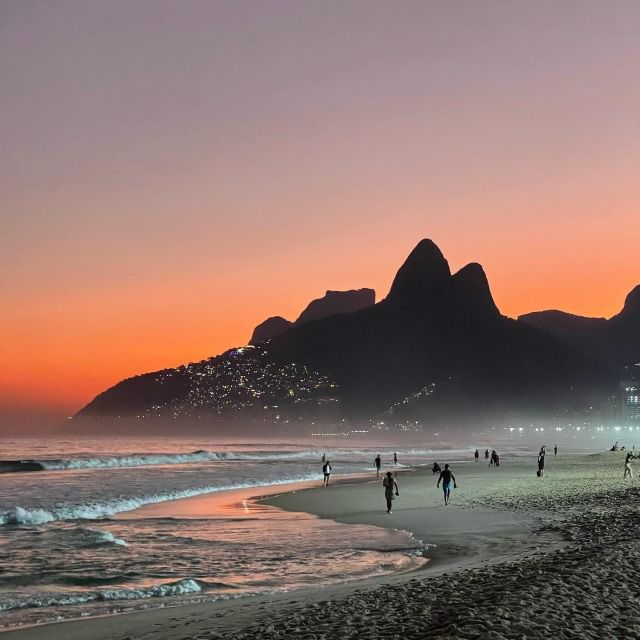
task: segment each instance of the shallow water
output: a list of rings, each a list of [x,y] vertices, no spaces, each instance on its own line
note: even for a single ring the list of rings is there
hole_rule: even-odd
[[[228,510],[209,513],[204,517],[159,517],[139,507],[164,504],[169,500],[240,488],[321,479],[321,450],[289,445],[232,443],[150,438],[139,440],[0,440],[0,458],[6,460],[33,459],[47,471],[0,473],[0,627],[145,607],[320,585],[410,569],[421,564],[422,544],[403,533],[366,526],[340,524],[303,514],[285,513],[269,507],[240,514]],[[378,449],[343,448],[327,450],[335,474],[372,473],[373,457],[380,451],[386,467],[392,467],[392,452]],[[405,465],[431,463],[429,449],[398,450],[399,460]]]

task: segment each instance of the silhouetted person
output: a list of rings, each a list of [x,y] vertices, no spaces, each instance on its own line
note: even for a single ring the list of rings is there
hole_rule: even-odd
[[[445,505],[448,505],[450,496],[451,489],[451,485],[453,482],[453,488],[457,488],[455,477],[449,469],[449,465],[445,464],[444,470],[441,471],[437,484],[438,489],[442,480],[443,485],[444,499]]]
[[[329,461],[326,461],[323,465],[323,486],[326,487],[329,485],[329,481],[330,475],[332,468]]]
[[[496,465],[496,460],[497,454],[495,450],[492,450],[489,462],[489,466],[493,466]]]
[[[489,457],[489,450],[487,449],[486,448],[484,456],[484,457],[486,461]]]
[[[387,508],[387,513],[390,514],[392,513],[392,502],[394,498],[394,492],[395,496],[399,496],[399,493],[397,481],[392,477],[392,474],[389,470],[383,480],[383,484],[385,491],[385,496]]]
[[[631,465],[631,460],[636,457],[630,452],[628,452],[625,457],[624,474],[623,479],[629,478],[632,479],[633,477]]]
[[[438,464],[437,462],[434,462],[432,469],[433,475],[439,474],[441,472],[441,468]]]
[[[326,454],[327,453],[323,454],[322,459],[323,464],[326,460]]]
[[[558,448],[557,443],[554,447],[554,457],[557,456]]]
[[[542,477],[544,476],[545,456],[541,449],[538,458],[538,474],[537,472],[538,477]]]
[[[479,451],[480,450],[476,449],[474,454],[475,462],[478,463],[479,461]]]
[[[394,451],[393,457],[394,461],[394,465],[397,465],[398,463],[397,453],[395,452]]]
[[[379,454],[378,454],[375,459],[374,462],[377,474],[377,478],[378,480],[379,476],[381,465],[381,458]]]

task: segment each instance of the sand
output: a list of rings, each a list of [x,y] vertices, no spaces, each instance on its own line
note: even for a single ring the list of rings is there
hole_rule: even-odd
[[[499,469],[489,469],[484,463],[459,465],[454,470],[461,486],[452,493],[452,505],[445,507],[429,470],[414,471],[399,475],[400,495],[390,516],[386,514],[381,484],[375,482],[296,490],[266,499],[264,503],[295,511],[299,510],[347,523],[355,522],[408,530],[425,543],[428,563],[418,572],[321,589],[132,613],[4,632],[3,639],[125,639],[174,640],[190,638],[295,638],[315,640],[346,638],[640,638],[640,556],[638,539],[640,486],[637,480],[622,481],[623,453],[548,458],[544,479],[535,477],[535,453],[529,461],[504,463]]]

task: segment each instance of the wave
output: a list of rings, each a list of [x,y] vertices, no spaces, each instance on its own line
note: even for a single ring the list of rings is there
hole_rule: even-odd
[[[34,460],[13,460],[11,461],[0,461],[0,473],[16,473],[21,472],[42,471],[46,469],[41,462]]]
[[[89,520],[97,520],[110,517],[118,513],[134,510],[145,505],[192,497],[203,494],[236,489],[257,488],[267,486],[293,483],[320,479],[322,474],[317,472],[295,477],[289,477],[281,480],[259,481],[221,486],[210,486],[191,488],[159,494],[125,497],[106,500],[102,502],[94,502],[76,505],[60,505],[44,508],[40,507],[32,508],[17,506],[7,511],[0,512],[0,525],[41,525],[56,521]]]
[[[78,527],[71,531],[77,545],[84,547],[94,547],[106,545],[128,546],[126,542],[123,540],[114,536],[111,532],[98,529],[83,527]]]
[[[296,451],[239,451],[235,452],[227,451],[220,452],[204,450],[200,450],[188,453],[154,453],[72,458],[19,460],[15,461],[0,461],[0,472],[52,471],[147,466],[202,463],[221,461],[259,461],[320,460],[324,453],[329,457],[343,459],[368,457],[372,459],[378,451],[374,448],[364,449],[345,449],[311,449]],[[431,449],[405,449],[396,451],[400,457],[422,457],[445,452]],[[446,450],[448,454],[459,453],[467,453],[470,449]],[[387,450],[384,455],[391,455]]]
[[[0,611],[8,611],[20,609],[59,606],[64,606],[82,604],[90,602],[145,599],[199,593],[213,586],[194,579],[188,578],[177,581],[141,588],[125,588],[100,590],[84,593],[75,593],[71,595],[55,597],[40,597],[10,600],[0,603]]]

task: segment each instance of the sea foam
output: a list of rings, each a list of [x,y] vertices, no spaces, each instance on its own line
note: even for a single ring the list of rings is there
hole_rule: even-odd
[[[227,490],[242,489],[299,482],[318,479],[322,475],[316,472],[307,475],[263,482],[254,482],[240,483],[223,486],[219,485],[191,488],[164,493],[111,499],[100,502],[96,502],[74,505],[57,505],[47,508],[29,508],[18,506],[0,513],[0,525],[40,525],[55,521],[84,520],[96,520],[110,517],[118,513],[134,510],[145,505]]]

